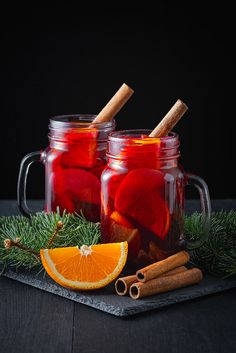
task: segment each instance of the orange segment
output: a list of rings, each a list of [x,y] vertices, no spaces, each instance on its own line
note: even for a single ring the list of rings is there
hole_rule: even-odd
[[[126,241],[128,242],[129,254],[129,258],[133,258],[137,256],[139,250],[141,245],[141,236],[139,230],[136,228],[128,228],[123,225],[119,224],[113,221],[110,225],[110,241],[117,242]]]
[[[116,211],[113,211],[110,217],[113,220],[117,223],[124,226],[125,227],[129,228],[133,228],[132,224],[125,218],[122,214],[115,210]]]
[[[78,246],[72,247],[49,249],[41,249],[40,252],[41,260],[44,267],[49,276],[59,284],[70,289],[85,290],[97,289],[105,286],[114,280],[121,272],[127,260],[128,248],[127,242],[92,245],[90,246],[84,245],[79,248]]]
[[[143,145],[156,144],[160,144],[161,142],[160,138],[152,138],[148,137],[144,137],[141,139],[132,139],[132,142],[136,143],[138,145]]]

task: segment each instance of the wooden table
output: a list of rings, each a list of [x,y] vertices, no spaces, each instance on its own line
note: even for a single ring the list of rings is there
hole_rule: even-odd
[[[138,353],[176,353],[180,352],[203,353],[230,353],[236,350],[235,320],[236,316],[236,289],[230,290],[187,302],[126,318],[121,318],[110,315],[89,307],[34,288],[0,276],[0,353],[26,353],[30,352],[39,353],[71,353],[75,352],[86,353],[110,353],[114,352],[125,353],[133,352]],[[0,201],[0,215],[17,214],[16,202],[12,201]],[[212,207],[217,210],[223,208],[228,210],[236,207],[236,200],[215,200]],[[196,201],[188,201],[187,208],[191,211],[197,207]],[[35,202],[36,208],[39,202]]]

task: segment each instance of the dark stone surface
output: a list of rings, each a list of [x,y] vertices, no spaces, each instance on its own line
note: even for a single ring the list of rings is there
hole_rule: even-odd
[[[229,279],[223,280],[207,275],[205,275],[201,283],[169,292],[151,296],[137,300],[133,300],[128,296],[118,296],[115,292],[113,283],[106,287],[98,290],[90,291],[82,291],[78,292],[66,289],[57,284],[49,278],[46,274],[42,272],[38,274],[36,272],[20,271],[17,273],[13,271],[5,271],[4,276],[43,290],[92,307],[110,314],[118,316],[126,316],[133,315],[163,307],[204,296],[236,287],[236,279],[232,280]]]

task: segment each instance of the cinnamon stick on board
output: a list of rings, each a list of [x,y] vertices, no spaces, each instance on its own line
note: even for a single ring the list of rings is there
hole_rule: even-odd
[[[120,295],[125,295],[128,293],[129,289],[132,284],[137,282],[137,278],[136,275],[129,275],[131,276],[122,277],[118,279],[117,280],[115,283],[115,289],[117,294]],[[187,271],[187,268],[184,266],[180,266],[159,276],[159,277],[168,276],[183,272]]]
[[[190,257],[188,253],[185,251],[181,251],[163,260],[156,262],[137,271],[136,274],[137,280],[142,282],[146,282],[154,278],[179,266],[181,266],[185,264],[189,261]]]
[[[93,121],[93,123],[100,123],[110,121],[120,110],[132,95],[134,92],[128,85],[124,83],[106,105],[99,113]]]
[[[151,132],[149,136],[152,137],[162,137],[168,134],[177,123],[187,110],[188,108],[186,104],[182,101],[179,98],[174,105],[165,116],[152,132]]]
[[[125,295],[127,294],[130,287],[133,283],[137,282],[137,278],[136,275],[129,275],[131,276],[122,277],[118,279],[117,280],[115,283],[115,289],[117,294],[120,295]]]
[[[195,268],[170,276],[165,276],[156,278],[149,281],[145,283],[139,282],[132,284],[129,290],[129,293],[132,299],[138,299],[159,293],[166,292],[179,288],[181,288],[190,285],[199,283],[202,279],[202,274],[201,270],[197,268]]]

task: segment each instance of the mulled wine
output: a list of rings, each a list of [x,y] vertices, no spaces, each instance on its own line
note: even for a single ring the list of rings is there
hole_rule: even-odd
[[[103,242],[115,242],[127,240],[129,245],[129,252],[128,257],[130,265],[139,266],[144,265],[161,260],[185,248],[186,244],[184,238],[184,192],[185,186],[193,176],[188,177],[178,162],[180,154],[179,149],[179,139],[177,134],[171,133],[164,137],[158,138],[149,137],[149,130],[111,132],[108,141],[108,164],[101,176],[102,190],[101,221]],[[198,187],[208,196],[207,188],[197,176],[192,178],[198,181]]]
[[[50,130],[49,137],[50,145],[44,152],[36,152],[33,161],[40,160],[45,166],[45,210],[48,212],[55,211],[59,208],[61,213],[65,210],[70,213],[82,213],[89,221],[98,222],[100,219],[100,195],[101,189],[100,176],[106,164],[106,157],[107,139],[108,133],[114,130],[115,125],[114,120],[102,123],[91,123],[96,116],[82,115],[74,115],[72,116],[61,116],[51,119],[49,128]],[[27,167],[32,160],[29,154],[23,161],[19,180],[22,180],[18,193],[21,195],[20,204],[26,213],[24,192],[24,181],[27,173],[25,171]]]

